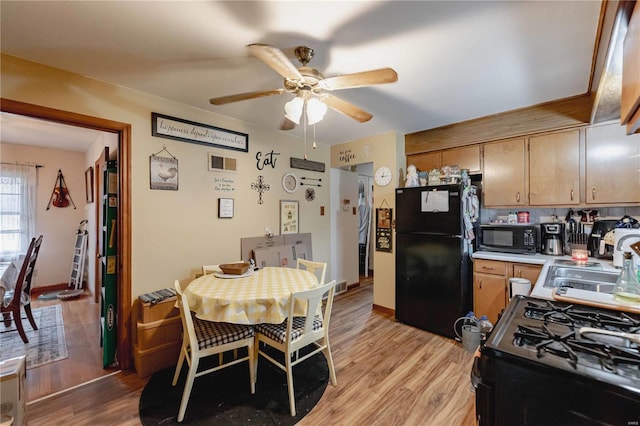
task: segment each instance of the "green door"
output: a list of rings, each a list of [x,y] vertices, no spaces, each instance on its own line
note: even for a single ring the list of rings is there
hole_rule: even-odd
[[[117,344],[117,265],[117,227],[118,179],[117,162],[113,160],[107,160],[103,169],[104,177],[103,181],[102,248],[101,260],[102,264],[101,309],[101,345],[103,349],[103,367],[107,367],[116,362]]]

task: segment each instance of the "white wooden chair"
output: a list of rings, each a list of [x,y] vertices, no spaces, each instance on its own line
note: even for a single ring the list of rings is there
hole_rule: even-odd
[[[289,315],[287,320],[280,324],[260,324],[255,326],[256,340],[254,347],[256,376],[257,372],[259,354],[286,372],[290,407],[290,412],[293,417],[296,413],[292,367],[319,352],[323,352],[328,364],[331,381],[333,385],[337,385],[336,376],[329,343],[329,325],[335,289],[335,281],[328,283],[312,289],[295,293],[290,297]],[[260,349],[260,342],[283,352],[285,360],[284,365]],[[294,317],[294,308],[296,299],[307,303],[307,313],[305,317]],[[315,345],[315,349],[301,357],[292,357],[297,351],[309,345]],[[318,308],[322,306],[323,295],[328,292],[328,296],[321,317],[318,313]]]
[[[316,262],[299,258],[297,260],[297,269],[305,269],[317,276],[319,279],[319,284],[323,286],[325,278],[327,263],[323,262]],[[320,271],[320,276],[319,278],[315,271]]]
[[[210,273],[219,272],[217,273],[223,272],[219,269],[219,265],[203,265],[202,267],[202,271],[203,275],[212,274]]]
[[[189,309],[187,298],[182,291],[179,281],[176,280],[174,285],[178,295],[178,302],[183,328],[183,341],[172,384],[176,386],[183,363],[186,359],[189,369],[177,419],[179,423],[183,420],[195,377],[196,378],[230,366],[248,360],[250,373],[250,384],[251,394],[255,393],[255,373],[254,362],[255,358],[254,343],[254,330],[252,326],[201,320],[194,316]],[[247,356],[223,363],[221,357],[218,365],[202,371],[198,371],[200,359],[242,347],[246,347],[248,352]]]

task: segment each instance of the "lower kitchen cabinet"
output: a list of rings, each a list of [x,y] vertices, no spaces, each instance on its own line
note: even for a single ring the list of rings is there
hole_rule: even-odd
[[[500,314],[504,309],[508,303],[509,299],[509,287],[508,289],[509,278],[516,277],[528,279],[534,285],[537,280],[542,268],[541,265],[519,263],[480,259],[474,259],[473,279],[474,287],[474,312],[477,316],[486,315],[491,322],[495,324]]]

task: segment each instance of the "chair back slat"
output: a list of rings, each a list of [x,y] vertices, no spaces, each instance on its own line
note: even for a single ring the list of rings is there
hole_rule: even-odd
[[[297,269],[305,269],[310,272],[314,274],[318,279],[319,284],[323,286],[324,282],[326,273],[327,263],[323,262],[316,262],[309,260],[298,258],[297,261]],[[318,277],[317,271],[321,274]]]
[[[183,326],[183,333],[187,333],[190,342],[191,350],[198,351],[198,345],[197,338],[195,334],[195,328],[189,307],[187,298],[182,289],[179,281],[175,279],[174,286],[178,295],[177,301]]]
[[[32,279],[35,270],[35,266],[43,239],[43,235],[40,235],[38,239],[35,242],[33,250],[29,259],[28,269],[25,275],[25,283],[22,291],[30,295]],[[26,263],[26,256],[25,261]]]
[[[20,306],[21,302],[21,295],[24,289],[26,278],[32,274],[33,267],[35,263],[34,249],[36,245],[36,241],[41,241],[41,237],[37,240],[32,238],[26,253],[15,284],[13,298],[7,307],[12,306]]]
[[[289,314],[289,318],[294,318],[294,314],[296,301],[306,304],[307,308],[303,336],[313,332],[313,323],[319,307],[321,309],[324,294],[328,292],[327,302],[322,312],[323,328],[328,328],[335,288],[336,280],[312,289],[293,293],[290,299]],[[287,335],[291,336],[292,327],[293,321],[288,321]]]

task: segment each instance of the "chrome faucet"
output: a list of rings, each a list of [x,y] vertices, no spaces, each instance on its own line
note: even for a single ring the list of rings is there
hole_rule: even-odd
[[[616,250],[618,250],[618,251],[622,249],[622,242],[630,238],[636,238],[640,237],[640,233],[636,234],[630,234],[623,237],[619,239],[618,244],[617,242]]]

